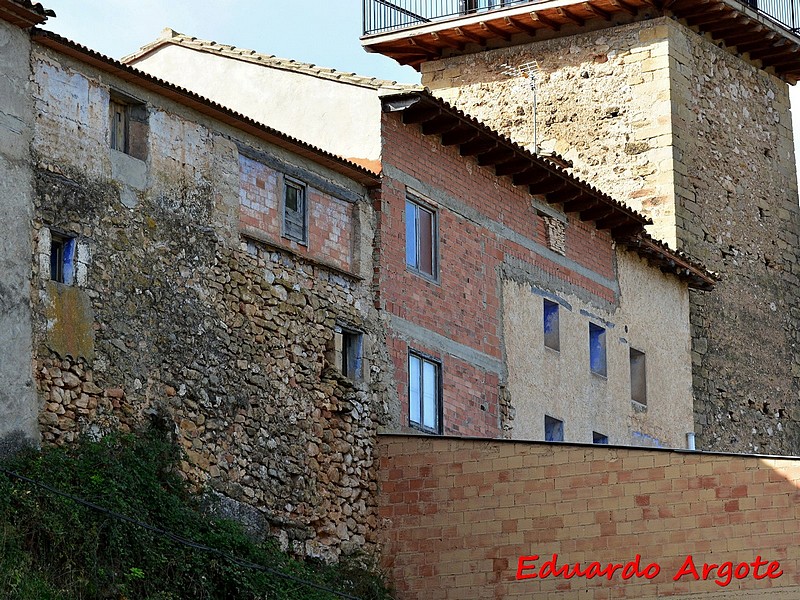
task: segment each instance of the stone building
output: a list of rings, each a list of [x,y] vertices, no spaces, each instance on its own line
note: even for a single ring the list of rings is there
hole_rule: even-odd
[[[398,86],[183,35],[169,30],[124,61],[280,128],[292,128],[307,141],[381,170],[381,189],[374,193],[377,221],[375,255],[378,267],[373,289],[387,327],[389,351],[393,359],[397,395],[389,412],[388,430],[531,439],[566,439],[575,441],[684,447],[692,426],[687,284],[705,289],[712,284],[703,270],[645,237],[637,237],[645,220],[569,175],[555,163],[543,161],[464,114],[412,86]],[[649,257],[666,271],[690,273],[683,283],[652,268],[643,258]],[[332,132],[346,132],[350,140],[333,142],[314,122],[323,120]],[[521,175],[511,181],[496,165],[502,162],[518,165]],[[284,97],[292,97],[307,117],[296,124],[295,106],[285,107]],[[580,209],[577,216],[563,212],[564,204]]]
[[[0,245],[7,276],[2,286],[2,441],[10,449],[24,442],[59,444],[153,423],[170,431],[186,452],[185,476],[301,554],[331,557],[376,548],[378,524],[376,443],[378,429],[681,447],[692,424],[688,289],[709,289],[714,283],[708,271],[645,234],[646,218],[425,91],[367,84],[377,121],[364,130],[373,152],[355,143],[352,161],[298,139],[223,105],[39,28],[48,14],[36,4],[0,0],[4,106],[0,123],[0,199],[9,225]],[[332,89],[353,84],[313,74]],[[343,103],[358,115],[366,105]],[[512,179],[508,164],[524,166]]]
[[[191,481],[216,493],[231,510],[242,511],[262,530],[278,535],[296,553],[328,556],[373,548],[376,513],[374,445],[377,426],[385,421],[385,401],[392,371],[371,293],[373,212],[367,190],[379,182],[370,171],[51,33],[29,26],[47,15],[21,1],[1,5],[33,22],[16,22],[0,10],[3,70],[0,133],[2,204],[7,226],[0,240],[8,278],[3,278],[2,438],[9,447],[22,443],[66,444],[79,435],[100,436],[111,430],[134,430],[150,422],[171,432],[186,452],[185,474]]]
[[[698,448],[795,454],[800,452],[797,279],[798,205],[787,86],[800,76],[799,39],[795,33],[797,2],[758,2],[733,0],[689,1],[610,0],[574,1],[513,0],[470,4],[401,1],[366,3],[364,47],[420,69],[423,83],[437,95],[534,151],[563,153],[574,165],[574,172],[653,219],[652,235],[698,258],[723,277],[713,295],[691,294],[693,377]]]

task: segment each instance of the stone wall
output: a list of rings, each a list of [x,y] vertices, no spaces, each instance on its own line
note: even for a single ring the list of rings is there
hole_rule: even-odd
[[[757,599],[792,600],[800,594],[800,550],[796,544],[797,520],[800,515],[800,460],[764,457],[724,455],[599,446],[417,437],[384,435],[379,441],[381,503],[385,564],[392,574],[399,600],[531,598],[546,600],[631,598],[641,600],[670,597],[681,600]],[[555,576],[544,567],[556,555],[557,568],[580,566],[582,572],[598,562],[588,576]],[[621,565],[608,577],[596,573],[610,565]],[[638,568],[624,568],[639,557]],[[751,563],[763,561],[757,571]],[[772,577],[766,575],[774,561]]]
[[[532,99],[527,80],[502,75],[502,65],[537,60],[539,145],[572,159],[575,172],[654,219],[653,235],[699,259],[723,277],[713,294],[692,293],[693,382],[699,448],[791,454],[800,453],[800,425],[796,411],[800,354],[796,353],[797,237],[800,228],[787,85],[673,20],[660,18],[516,46],[451,57],[423,64],[423,82],[443,98],[525,144],[533,145]]]
[[[30,290],[29,258],[31,251],[29,223],[32,213],[31,171],[29,161],[29,149],[32,132],[33,109],[28,90],[30,74],[30,44],[27,33],[0,20],[0,96],[3,100],[0,109],[0,200],[3,218],[3,234],[0,238],[0,264],[3,274],[0,284],[0,379],[0,411],[4,416],[0,421],[0,456],[15,450],[21,445],[39,443],[36,425],[36,397],[30,370],[32,340],[31,318],[29,302]]]
[[[127,83],[100,76],[90,68],[46,50],[34,50],[34,98],[38,115],[34,144],[35,184],[34,249],[27,263],[32,266],[36,382],[40,400],[39,424],[45,443],[68,443],[80,435],[96,437],[116,429],[133,430],[152,423],[171,432],[187,454],[181,469],[197,487],[216,491],[227,504],[248,514],[257,529],[278,536],[293,553],[330,557],[375,547],[377,465],[373,459],[377,428],[383,423],[391,373],[367,278],[371,275],[372,215],[364,187],[313,163],[217,123]],[[240,152],[245,148],[307,184],[314,207],[344,205],[348,210],[332,213],[346,240],[348,264],[330,265],[317,260],[327,252],[320,246],[300,253],[279,235],[240,221]],[[146,162],[108,148],[108,87],[147,103],[150,134]],[[352,378],[340,373],[334,340],[340,326],[362,335],[363,361],[359,376]],[[52,281],[49,268],[53,236],[75,240],[75,279],[64,283]]]

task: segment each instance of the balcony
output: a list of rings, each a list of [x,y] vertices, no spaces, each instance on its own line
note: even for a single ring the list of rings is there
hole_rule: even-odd
[[[363,0],[363,30],[362,45],[369,51],[381,53],[417,68],[424,62],[445,56],[526,41],[545,35],[569,35],[592,21],[622,22],[670,15],[698,32],[707,33],[766,69],[772,68],[776,74],[794,83],[800,76],[800,0]]]

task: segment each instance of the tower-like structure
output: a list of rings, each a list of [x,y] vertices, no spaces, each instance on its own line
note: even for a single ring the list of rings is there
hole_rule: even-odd
[[[691,304],[693,380],[698,448],[709,450],[800,454],[800,341],[798,293],[800,219],[787,85],[800,78],[800,0],[460,0],[365,0],[363,46],[421,70],[423,84],[451,103],[534,150],[534,130],[542,153],[555,152],[572,161],[574,172],[653,219],[652,235],[700,260],[722,278],[713,294],[693,293]],[[513,75],[513,67],[533,62],[538,63],[536,108],[528,81]],[[496,165],[504,174],[513,173],[513,163]]]

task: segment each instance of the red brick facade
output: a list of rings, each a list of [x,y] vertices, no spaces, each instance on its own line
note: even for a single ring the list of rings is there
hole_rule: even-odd
[[[389,346],[396,372],[401,409],[401,426],[408,426],[408,350],[423,352],[442,363],[443,433],[495,437],[502,434],[503,428],[499,403],[503,355],[502,340],[501,271],[509,259],[533,267],[609,302],[615,302],[615,292],[565,265],[592,270],[600,279],[615,280],[614,253],[610,235],[570,216],[566,225],[566,255],[561,264],[549,259],[544,220],[533,204],[527,186],[515,187],[508,178],[497,177],[492,169],[479,166],[474,159],[461,157],[457,147],[442,147],[437,136],[424,136],[418,126],[404,125],[400,116],[386,113],[383,118],[383,184],[376,206],[379,212],[379,296],[382,307],[393,317],[419,327],[439,340],[444,338],[465,352],[475,351],[497,366],[495,370],[483,368],[448,351],[426,347],[425,341],[391,326]],[[438,275],[435,282],[406,266],[405,202],[410,193],[435,212],[438,223]]]

